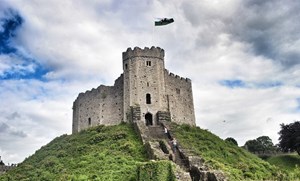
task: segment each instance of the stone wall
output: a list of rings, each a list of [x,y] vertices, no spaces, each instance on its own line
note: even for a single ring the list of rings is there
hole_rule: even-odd
[[[184,123],[192,125],[195,125],[195,117],[194,110],[193,97],[191,80],[187,78],[183,78],[179,76],[172,73],[169,73],[166,69],[165,72],[166,92],[167,96],[168,108],[171,116],[171,120],[175,122],[180,124]]]
[[[164,99],[165,92],[164,71],[164,53],[163,49],[152,47],[150,50],[149,48],[141,49],[136,47],[134,50],[130,49],[123,53],[124,81],[124,100],[124,112],[128,112],[128,107],[133,106],[140,106],[141,110],[141,120],[145,122],[145,115],[148,113],[152,114],[153,122],[154,126],[157,122],[156,117],[156,113],[161,110],[166,111],[166,105]],[[147,103],[147,94],[149,95],[151,103]]]
[[[123,75],[121,75],[115,82],[114,86],[108,86],[100,85],[97,89],[93,89],[84,93],[80,93],[76,100],[74,101],[73,108],[73,134],[83,129],[93,126],[100,125],[100,124],[111,125],[118,124],[123,121]]]
[[[123,73],[115,82],[114,86],[108,86],[100,85],[97,89],[93,89],[84,93],[80,93],[73,105],[73,133],[77,132],[83,129],[101,124],[110,125],[117,124],[123,121],[130,122],[132,117],[132,107],[140,107],[140,121],[148,125],[157,125],[159,119],[166,120],[170,120],[180,124],[184,123],[192,125],[195,125],[195,118],[191,80],[170,73],[165,69],[164,60],[164,50],[158,47],[145,48],[143,49],[136,47],[134,49],[128,48],[126,52],[123,52]],[[166,113],[160,115],[160,113]]]

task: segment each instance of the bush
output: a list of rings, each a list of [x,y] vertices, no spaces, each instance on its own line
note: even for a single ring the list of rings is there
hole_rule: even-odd
[[[139,166],[137,170],[137,180],[148,181],[156,180],[159,181],[175,181],[176,179],[173,169],[175,168],[170,161],[150,161],[152,162],[148,162]]]

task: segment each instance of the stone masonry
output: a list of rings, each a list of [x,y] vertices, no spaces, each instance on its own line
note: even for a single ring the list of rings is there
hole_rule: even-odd
[[[164,50],[158,47],[145,48],[143,49],[136,47],[134,49],[128,48],[126,52],[123,52],[123,72],[115,82],[113,86],[107,86],[101,85],[97,88],[79,94],[73,105],[73,123],[72,132],[75,133],[92,126],[101,125],[114,125],[123,122],[141,122],[147,126],[158,125],[159,121],[172,121],[181,124],[186,124],[195,125],[195,118],[191,80],[187,78],[183,78],[168,71],[164,65]]]

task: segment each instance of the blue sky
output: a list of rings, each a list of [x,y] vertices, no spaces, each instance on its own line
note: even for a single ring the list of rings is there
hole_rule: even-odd
[[[114,81],[122,72],[122,53],[129,47],[144,47],[159,46],[165,50],[165,63],[168,70],[183,77],[192,78],[197,125],[214,133],[223,138],[234,137],[241,146],[248,140],[264,135],[271,137],[275,144],[278,140],[278,133],[281,123],[289,123],[300,119],[300,43],[299,2],[290,0],[283,1],[277,0],[231,0],[227,1],[215,0],[175,0],[171,2],[162,0],[148,0],[144,1],[132,0],[117,1],[113,0],[98,1],[61,1],[57,0],[45,1],[31,0],[27,1],[9,0],[0,0],[0,154],[5,163],[13,163],[20,162],[57,136],[71,133],[72,119],[72,104],[79,93],[97,87],[101,84],[112,85]],[[160,17],[172,17],[176,21],[168,26],[154,27],[154,19]]]

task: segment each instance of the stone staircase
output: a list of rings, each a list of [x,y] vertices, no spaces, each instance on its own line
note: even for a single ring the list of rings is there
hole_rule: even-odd
[[[151,126],[147,126],[142,122],[139,121],[134,123],[136,131],[138,132],[147,150],[150,159],[159,160],[172,160],[176,165],[175,173],[177,180],[184,181],[225,181],[227,180],[223,173],[219,171],[211,170],[204,164],[204,160],[198,156],[189,155],[188,151],[181,147],[179,142],[176,150],[173,150],[171,141],[172,137],[173,139],[172,130],[169,129],[169,132],[171,139],[166,135],[164,131],[164,127],[170,128],[169,127],[168,122],[162,120],[160,125]]]
[[[149,135],[152,139],[163,139],[165,138],[165,134],[164,131],[161,126],[155,125],[157,126],[150,126],[148,127]]]

